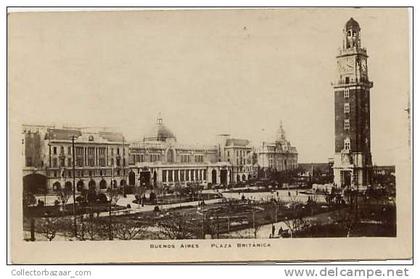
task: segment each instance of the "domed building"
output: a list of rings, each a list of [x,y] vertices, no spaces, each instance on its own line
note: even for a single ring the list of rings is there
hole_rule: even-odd
[[[262,142],[261,146],[256,150],[258,159],[258,165],[264,173],[268,170],[283,171],[298,168],[298,153],[296,147],[292,146],[289,140],[287,140],[286,133],[283,127],[282,121],[276,133],[275,140],[274,142]]]
[[[163,118],[159,117],[156,124],[148,135],[148,136],[144,137],[143,141],[148,142],[152,141],[169,142],[176,142],[176,138],[172,131],[163,124]]]
[[[162,118],[158,117],[157,121],[149,133],[142,140],[130,143],[129,157],[130,170],[128,178],[129,185],[137,186],[156,187],[163,186],[186,185],[192,183],[203,185],[214,184],[229,184],[230,164],[226,162],[219,162],[218,149],[217,145],[211,146],[188,145],[179,143],[175,135],[164,123]]]

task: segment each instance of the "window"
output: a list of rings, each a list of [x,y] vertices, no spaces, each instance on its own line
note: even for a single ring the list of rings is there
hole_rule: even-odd
[[[180,181],[184,181],[184,170],[180,170]]]
[[[349,98],[349,88],[345,88],[344,91],[344,98]]]
[[[167,172],[166,170],[162,170],[162,182],[166,182]]]
[[[72,162],[71,158],[68,158],[68,166],[72,166]]]
[[[350,128],[350,120],[349,119],[345,119],[344,122],[344,130],[349,130]]]
[[[60,146],[60,154],[64,154],[64,147],[62,146]]]
[[[344,113],[350,113],[350,104],[348,103],[344,103]]]
[[[350,139],[348,138],[347,137],[344,141],[344,150],[350,150]]]
[[[173,182],[173,172],[174,171],[170,170],[168,172],[168,180],[169,182]]]
[[[350,83],[350,78],[349,77],[345,77],[345,83],[348,84]]]
[[[26,160],[26,166],[30,166],[28,167],[32,166],[32,157],[27,157]]]
[[[76,155],[83,155],[83,147],[76,147]]]
[[[53,147],[53,154],[56,155],[57,153],[57,147]]]

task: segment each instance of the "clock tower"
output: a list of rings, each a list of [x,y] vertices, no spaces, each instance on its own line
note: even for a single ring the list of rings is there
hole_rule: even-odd
[[[370,129],[370,89],[374,84],[368,79],[367,58],[367,50],[361,47],[360,25],[351,17],[344,26],[343,33],[343,42],[337,56],[337,76],[336,81],[333,85],[335,102],[335,150],[333,170],[334,170],[334,183],[339,188],[360,188],[371,184],[372,162],[371,156]]]

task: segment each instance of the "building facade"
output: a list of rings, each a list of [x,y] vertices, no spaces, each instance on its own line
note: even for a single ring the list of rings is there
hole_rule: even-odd
[[[99,129],[69,128],[57,128],[53,126],[36,126],[24,125],[23,130],[23,137],[22,141],[24,161],[23,172],[24,188],[33,193],[58,190],[64,188],[73,189],[73,157],[75,161],[74,165],[76,185],[76,191],[92,188],[97,189],[105,189],[111,185],[126,185],[128,155],[128,147],[122,134]]]
[[[276,137],[274,142],[263,142],[256,150],[258,166],[264,173],[268,170],[277,171],[283,171],[298,168],[298,153],[296,147],[292,146],[289,140],[287,140],[286,133],[281,123],[276,133]]]
[[[219,161],[218,150],[217,146],[195,146],[178,143],[174,133],[164,125],[162,118],[158,118],[157,122],[152,132],[140,141],[132,142],[129,149],[130,157],[130,171],[128,175],[128,181],[129,185],[152,187],[169,187],[177,185],[187,185],[192,183],[201,185],[218,184],[222,184],[226,185],[230,183],[231,169],[231,165],[227,162]]]
[[[343,32],[343,44],[337,56],[337,81],[333,84],[335,103],[335,141],[334,172],[334,183],[340,188],[365,186],[370,185],[372,166],[370,134],[370,89],[373,85],[368,76],[367,60],[368,56],[365,48],[362,48],[361,41],[361,29],[358,23],[352,17],[345,25]]]
[[[253,148],[249,140],[245,139],[235,138],[230,137],[228,134],[219,135],[219,142],[218,146],[219,160],[229,163],[231,165],[230,180],[233,183],[244,182],[250,179],[255,177],[255,171],[253,165]]]

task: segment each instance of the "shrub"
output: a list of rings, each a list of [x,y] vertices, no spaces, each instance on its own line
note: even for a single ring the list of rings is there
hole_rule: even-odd
[[[101,193],[97,196],[97,200],[101,203],[107,203],[108,200],[106,195],[102,193]]]

